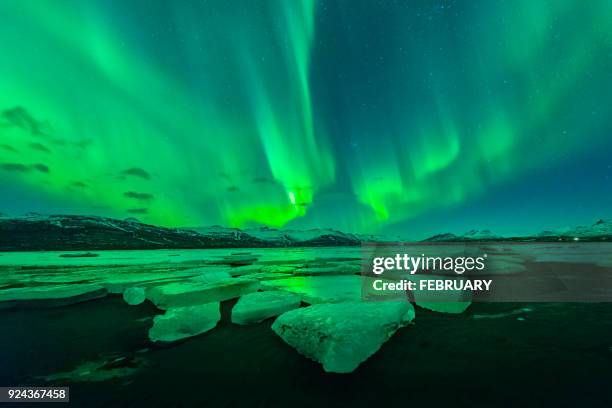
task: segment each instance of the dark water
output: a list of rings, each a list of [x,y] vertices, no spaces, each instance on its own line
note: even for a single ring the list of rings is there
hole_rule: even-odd
[[[0,378],[1,385],[70,385],[72,406],[209,406],[214,407],[263,406],[411,406],[422,404],[430,406],[609,406],[612,402],[612,304],[529,304],[533,310],[491,319],[474,319],[473,314],[508,312],[526,306],[522,304],[475,304],[463,315],[444,315],[418,309],[414,324],[397,332],[379,351],[350,375],[324,373],[319,364],[303,358],[270,330],[271,320],[252,326],[233,326],[228,319],[232,302],[223,303],[223,319],[215,330],[170,347],[154,346],[146,340],[151,316],[159,312],[149,303],[130,308],[117,296],[78,305],[54,309],[7,311],[0,312],[2,363]],[[39,377],[72,370],[85,362],[117,359],[109,368],[123,367],[134,371],[127,375],[96,382],[71,380],[46,381]]]

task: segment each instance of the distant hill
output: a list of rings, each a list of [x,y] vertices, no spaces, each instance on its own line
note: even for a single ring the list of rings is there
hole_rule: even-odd
[[[449,233],[435,235],[424,240],[427,242],[454,242],[477,241],[507,241],[530,242],[574,241],[586,241],[590,242],[607,241],[612,241],[612,220],[608,219],[601,219],[590,226],[580,226],[572,228],[544,231],[534,235],[510,237],[505,237],[493,234],[488,230],[473,230],[461,235],[457,235]]]
[[[228,228],[217,226],[208,227],[192,228],[192,230],[206,236],[210,236],[234,234],[240,232],[260,241],[271,247],[280,247],[303,246],[307,247],[326,246],[352,246],[359,245],[362,240],[359,235],[346,233],[332,229],[287,230],[282,230],[265,227],[242,230],[234,228]]]
[[[483,241],[502,240],[506,239],[497,235],[492,234],[490,230],[471,230],[461,235],[458,235],[450,233],[439,234],[423,240],[429,242],[448,242],[471,241]]]
[[[331,229],[289,230],[274,229],[265,227],[245,230],[216,226],[189,229],[177,228],[167,228],[144,224],[133,218],[122,220],[93,216],[61,215],[44,215],[32,214],[27,216],[13,218],[0,215],[0,251],[53,251],[127,249],[192,249],[215,248],[282,247],[311,247],[356,246],[364,242],[398,242],[397,238],[372,235],[351,234]],[[493,234],[490,230],[472,230],[460,235],[448,233],[436,235],[426,239],[425,242],[452,242],[505,241],[534,242],[569,241],[612,241],[612,220],[601,219],[592,225],[559,230],[545,231],[535,235],[514,237],[505,237]]]
[[[360,245],[360,240],[355,236],[332,230],[311,230],[301,235],[297,232],[284,237],[281,233],[277,236],[262,234],[255,236],[238,229],[219,227],[211,227],[195,230],[175,228],[167,228],[144,224],[133,218],[122,220],[93,216],[61,215],[40,215],[34,214],[16,218],[0,217],[0,251],[20,251],[53,250],[61,251],[78,250],[133,249],[185,249],[305,246],[341,246]]]

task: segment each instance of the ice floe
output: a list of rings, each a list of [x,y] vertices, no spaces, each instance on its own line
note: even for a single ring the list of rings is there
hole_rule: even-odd
[[[468,290],[413,290],[411,294],[416,305],[425,309],[437,312],[455,314],[463,313],[471,304],[472,296],[472,292]],[[430,280],[434,279],[445,280],[455,280],[460,279],[446,276],[428,275],[411,275],[407,278],[418,283],[423,279]]]
[[[230,278],[209,282],[198,280],[188,280],[181,282],[171,283],[153,287],[147,290],[147,298],[153,302],[159,309],[167,309],[173,307],[178,307],[196,305],[212,302],[222,301],[238,297],[245,294],[257,291],[259,287],[259,281],[253,279],[243,278]]]
[[[0,309],[14,308],[47,307],[56,307],[70,305],[103,297],[107,295],[107,290],[100,285],[92,284],[64,284],[58,285],[32,286],[0,290]]]
[[[146,300],[145,289],[141,287],[132,287],[126,289],[123,294],[123,298],[126,303],[130,305],[138,305],[142,303]]]
[[[150,340],[157,342],[171,342],[198,335],[213,329],[217,324],[220,319],[220,304],[216,302],[192,306],[171,308],[162,315],[159,315],[154,318],[154,323],[148,333]]]
[[[322,364],[324,370],[328,372],[347,373],[354,371],[360,364],[373,354],[400,328],[411,322],[415,316],[413,306],[407,302],[344,302],[333,304],[321,304],[293,310],[280,315],[272,326],[272,330],[301,354]]]
[[[294,309],[299,307],[301,302],[300,296],[289,292],[273,291],[259,292],[243,295],[233,308],[231,318],[233,323],[240,324],[247,324],[256,323]]]

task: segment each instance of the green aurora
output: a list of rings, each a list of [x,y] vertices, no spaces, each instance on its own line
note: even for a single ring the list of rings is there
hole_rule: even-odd
[[[96,214],[121,218],[133,216],[150,223],[168,226],[225,225],[229,226],[328,227],[361,232],[428,230],[444,226],[469,229],[478,217],[491,228],[520,229],[557,219],[561,223],[612,215],[609,182],[612,143],[609,108],[612,104],[612,1],[579,2],[566,0],[468,1],[126,1],[4,1],[0,2],[0,191],[2,212],[21,213],[28,211]],[[503,205],[519,195],[524,215],[522,220],[514,219]],[[575,209],[575,219],[559,215]]]

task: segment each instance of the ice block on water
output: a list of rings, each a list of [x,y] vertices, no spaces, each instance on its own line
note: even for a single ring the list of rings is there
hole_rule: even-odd
[[[139,305],[145,301],[145,289],[140,287],[132,287],[126,289],[123,294],[123,298],[125,302],[129,305]]]
[[[330,372],[346,373],[354,371],[359,365],[378,350],[397,330],[412,321],[415,315],[413,306],[407,302],[344,302],[332,304],[319,304],[290,311],[279,316],[272,326],[273,331],[301,354],[322,364],[325,371]]]
[[[62,284],[60,285],[51,285],[24,287],[7,289],[0,291],[0,309],[15,308],[23,308],[54,307],[70,305],[103,297],[107,295],[107,290],[100,285],[92,284]]]
[[[198,335],[208,331],[214,328],[220,319],[220,304],[217,302],[203,304],[194,306],[170,308],[165,314],[154,317],[154,325],[149,331],[149,338],[153,341],[171,342]]]
[[[200,282],[211,283],[231,278],[231,276],[229,272],[225,270],[210,270],[204,272],[192,279]]]
[[[415,290],[411,292],[416,305],[423,308],[437,312],[455,314],[463,313],[471,304],[472,295],[472,291],[452,290],[435,291],[427,290]],[[460,279],[455,277],[432,275],[411,275],[407,278],[417,283],[417,288],[420,280],[427,279],[445,280],[450,279]]]
[[[230,278],[218,280],[214,282],[209,282],[197,279],[157,286],[147,290],[147,298],[153,302],[159,309],[167,309],[173,307],[179,307],[195,305],[226,300],[241,296],[241,295],[257,291],[260,283],[256,280],[244,278]]]
[[[241,297],[232,310],[232,322],[238,324],[247,324],[260,322],[266,319],[299,307],[301,302],[300,296],[289,292],[273,291],[268,292],[259,292],[247,294]]]

